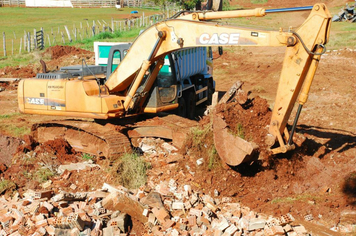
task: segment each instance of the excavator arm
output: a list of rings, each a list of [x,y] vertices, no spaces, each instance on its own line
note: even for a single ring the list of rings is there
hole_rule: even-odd
[[[286,51],[271,120],[269,131],[270,135],[267,141],[270,146],[274,146],[276,139],[280,145],[271,150],[275,153],[285,152],[294,148],[291,139],[295,130],[295,126],[301,110],[301,106],[306,102],[311,84],[315,74],[321,54],[325,52],[325,45],[328,41],[331,15],[324,4],[315,4],[309,16],[301,26],[295,31],[291,30],[287,32],[279,31],[268,31],[242,28],[231,26],[223,26],[215,22],[206,22],[206,20],[252,16],[260,17],[266,14],[264,9],[259,8],[251,10],[220,12],[211,12],[195,13],[159,23],[147,29],[137,38],[126,57],[105,84],[109,92],[114,93],[124,90],[133,83],[123,104],[125,110],[132,108],[132,99],[142,81],[144,74],[153,63],[168,53],[184,48],[203,46],[286,46]],[[286,129],[286,125],[298,96],[300,105],[291,133]],[[136,61],[142,61],[142,66],[138,67]]]

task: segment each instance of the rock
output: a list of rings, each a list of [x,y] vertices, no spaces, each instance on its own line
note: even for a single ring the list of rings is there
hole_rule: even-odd
[[[143,212],[146,207],[143,206],[140,202],[136,201],[129,197],[129,195],[125,193],[113,192],[103,199],[103,203],[102,204],[105,209],[112,210],[119,210],[122,212],[127,213],[127,214],[145,224],[148,220],[148,218],[143,215]]]
[[[71,171],[76,170],[76,171],[85,170],[86,168],[90,168],[99,167],[100,169],[100,166],[96,164],[92,164],[85,162],[81,162],[83,163],[73,163],[66,165],[60,165],[57,170],[58,173],[60,174],[64,173],[65,170]]]
[[[154,207],[158,208],[163,207],[163,203],[161,197],[161,195],[159,193],[152,191],[146,197],[142,198],[141,203],[149,206],[153,208]]]

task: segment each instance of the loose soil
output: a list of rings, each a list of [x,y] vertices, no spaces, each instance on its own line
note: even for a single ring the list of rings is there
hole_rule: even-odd
[[[60,67],[72,65],[81,65],[84,58],[88,65],[92,65],[95,63],[94,52],[89,51],[74,47],[75,46],[62,46],[58,45],[51,47],[47,48],[39,57],[45,61],[48,71],[54,71],[59,69]],[[37,73],[42,73],[42,67],[38,59],[38,62],[26,66],[18,67],[6,67],[0,70],[0,78],[31,78],[35,77]]]
[[[169,164],[162,162],[155,162],[149,173],[149,179],[155,183],[173,178],[180,184],[191,184],[196,190],[213,195],[215,189],[219,191],[221,197],[231,197],[234,201],[238,201],[256,211],[276,216],[290,212],[296,219],[303,220],[305,216],[310,214],[315,218],[312,222],[329,228],[338,225],[342,211],[356,210],[356,176],[355,172],[356,158],[356,127],[354,123],[356,115],[356,90],[354,69],[356,62],[356,52],[348,49],[328,52],[322,56],[310,93],[309,99],[303,108],[298,124],[295,139],[296,149],[288,153],[272,156],[264,161],[257,161],[251,164],[244,164],[235,168],[227,168],[222,164],[211,168],[207,167],[208,157],[204,156],[204,165],[197,165],[196,160],[202,157],[194,147],[185,152],[182,160],[177,164]],[[284,57],[284,50],[279,48],[250,48],[248,49],[227,49],[219,59],[214,60],[214,78],[216,82],[216,89],[222,93],[228,90],[233,83],[239,80],[244,82],[244,91],[250,91],[249,97],[253,105],[247,109],[234,102],[223,105],[218,108],[224,115],[231,129],[235,130],[239,123],[243,124],[244,135],[263,146],[265,135],[274,98]],[[54,164],[80,161],[80,154],[75,154],[63,141],[59,141],[59,148],[54,143],[34,144],[26,142],[28,146],[14,156],[12,165],[9,164],[15,146],[19,144],[19,140],[11,138],[8,132],[1,131],[0,146],[0,161],[6,165],[1,167],[1,176],[13,180],[17,185],[20,192],[29,188],[36,189],[41,188],[38,182],[26,182],[24,170],[36,170],[41,163],[48,162]],[[69,189],[70,183],[75,183],[78,188],[74,191],[88,190],[99,187],[105,182],[113,181],[109,174],[100,169],[94,169],[83,172],[73,172],[68,180],[64,181],[54,176],[52,190]],[[79,51],[71,49],[62,56],[47,62],[47,67],[52,70],[59,66],[79,64],[83,55],[89,60],[92,60],[93,53],[79,52],[81,56],[73,55]],[[16,111],[16,91],[6,87],[5,91],[0,92],[0,115]],[[14,119],[3,119],[2,124],[15,124],[19,126],[27,126],[44,118],[32,115],[22,115]],[[33,77],[32,73],[40,69],[31,65],[27,68],[6,68],[0,71],[0,77],[19,76],[14,72],[32,68],[32,72],[25,76]],[[287,3],[277,0],[268,2],[268,6],[277,7],[289,7],[297,5],[312,5],[314,1],[292,1]],[[35,163],[24,162],[24,155],[32,155],[35,151],[40,157]],[[201,148],[210,148],[212,144],[209,134]],[[210,125],[208,117],[199,122],[202,128]],[[343,1],[325,1],[329,4],[345,5]],[[50,153],[48,160],[42,156],[46,153]],[[293,120],[295,115],[291,115],[289,125]],[[59,153],[66,153],[61,158]],[[66,51],[62,48],[57,51]],[[92,179],[98,180],[93,183]]]

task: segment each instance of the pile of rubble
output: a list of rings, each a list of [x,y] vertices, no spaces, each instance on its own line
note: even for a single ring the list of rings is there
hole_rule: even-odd
[[[338,14],[333,16],[332,21],[335,22],[347,21],[348,22],[355,23],[356,21],[356,3],[355,1],[354,5],[348,5],[346,2],[346,6],[343,8],[341,10]]]
[[[190,185],[179,187],[172,178],[170,181],[158,184],[154,190],[140,189],[131,192],[123,187],[114,188],[106,183],[100,191],[91,192],[71,193],[64,192],[54,195],[52,191],[44,191],[36,192],[29,190],[20,198],[18,194],[10,199],[0,198],[0,235],[92,235],[102,235],[106,236],[117,235],[129,235],[132,228],[132,218],[144,224],[142,235],[224,235],[306,235],[307,231],[302,225],[295,224],[293,217],[289,214],[274,218],[253,212],[237,203],[232,203],[229,197],[220,197],[216,190],[214,198],[210,196],[193,192]]]

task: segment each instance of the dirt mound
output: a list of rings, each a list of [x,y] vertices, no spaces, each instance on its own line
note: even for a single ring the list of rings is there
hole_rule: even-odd
[[[36,153],[50,153],[56,156],[56,163],[61,164],[76,162],[78,161],[77,154],[77,152],[72,148],[68,142],[63,139],[57,139],[53,140],[50,140],[40,145],[39,149]]]
[[[41,188],[40,184],[54,177],[55,175],[56,169],[59,165],[80,162],[79,156],[65,140],[61,139],[51,140],[41,144],[35,143],[32,137],[28,135],[24,137],[24,143],[19,146],[19,142],[10,141],[8,137],[2,137],[2,142],[5,146],[4,147],[9,153],[12,149],[12,154],[6,155],[9,157],[16,156],[12,159],[6,159],[6,165],[8,168],[2,168],[0,176],[16,184],[19,192],[21,193],[27,189],[39,189]],[[17,150],[17,154],[14,154]]]
[[[52,55],[51,56],[51,59],[57,59],[64,56],[73,55],[82,56],[80,55],[92,54],[92,52],[71,46],[65,46],[58,45],[51,47],[47,48],[43,54],[43,55],[48,54]]]
[[[36,76],[36,74],[41,70],[35,65],[30,65],[32,64],[25,66],[16,66],[12,67],[8,66],[3,68],[4,69],[0,69],[0,77],[5,78],[31,78]]]
[[[271,154],[267,151],[268,147],[265,143],[265,139],[268,133],[268,129],[267,127],[269,124],[271,116],[271,111],[266,100],[261,98],[257,96],[258,97],[249,100],[244,104],[242,105],[236,101],[231,102],[217,105],[216,109],[216,113],[219,114],[220,113],[225,120],[232,134],[237,136],[247,141],[256,143],[259,147],[260,151],[260,155],[259,159],[263,159],[267,158]]]
[[[8,166],[11,164],[11,159],[12,161],[13,156],[17,151],[18,146],[20,145],[21,141],[20,139],[6,136],[2,135],[0,135],[0,163],[2,163]]]
[[[60,67],[74,65],[81,65],[83,59],[85,59],[87,64],[91,65],[95,63],[94,52],[89,51],[74,47],[75,46],[61,46],[57,45],[52,47],[47,48],[41,55],[43,57],[49,71],[54,71],[59,69]],[[0,77],[5,78],[31,78],[35,77],[37,73],[42,73],[42,67],[39,61],[37,62],[26,66],[22,66],[6,67],[0,70]],[[49,60],[45,59],[50,56]]]
[[[209,162],[213,152],[219,152],[222,158],[230,165],[237,165],[243,161],[251,162],[251,160],[258,160],[268,159],[271,155],[269,147],[265,142],[268,132],[268,125],[269,125],[272,113],[266,100],[257,96],[254,98],[248,98],[247,93],[241,90],[226,102],[217,104],[211,116],[205,116],[199,123],[199,130],[193,131],[192,136],[187,142],[186,147],[189,151],[189,155],[207,157],[206,161]],[[237,142],[237,137],[254,144],[252,146],[258,146],[257,153],[253,152],[253,157],[245,160],[243,156],[235,152],[236,151],[231,145]],[[213,123],[214,117],[221,117],[226,124],[222,127],[217,127],[220,125]],[[227,137],[221,137],[216,135],[227,129],[228,129],[227,133],[231,136],[231,140]],[[227,147],[231,147],[233,151],[225,151]],[[224,142],[217,141],[221,139],[225,139]],[[201,146],[202,142],[205,146]]]

